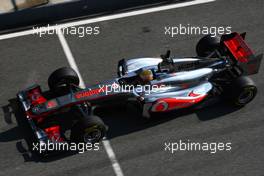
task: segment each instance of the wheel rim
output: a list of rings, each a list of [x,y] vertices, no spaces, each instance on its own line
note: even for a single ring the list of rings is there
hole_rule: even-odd
[[[245,104],[251,101],[254,97],[254,93],[253,88],[248,88],[250,89],[246,89],[239,95],[238,100],[239,104]]]
[[[89,143],[94,143],[100,140],[102,135],[102,134],[101,130],[96,127],[91,127],[93,128],[89,128],[85,130],[85,133],[83,137],[84,138],[84,142]]]

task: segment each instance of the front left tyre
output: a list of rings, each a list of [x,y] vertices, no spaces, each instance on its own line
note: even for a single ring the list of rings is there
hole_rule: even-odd
[[[85,118],[79,121],[73,126],[71,130],[71,134],[70,138],[72,142],[79,143],[89,143],[93,144],[101,141],[105,135],[107,130],[107,128],[103,121],[97,116],[93,116],[95,115],[91,116],[88,116]]]

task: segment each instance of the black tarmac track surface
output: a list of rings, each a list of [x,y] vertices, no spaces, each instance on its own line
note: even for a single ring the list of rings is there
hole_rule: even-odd
[[[178,175],[195,176],[199,175],[218,176],[238,176],[242,175],[249,176],[261,176],[264,172],[264,115],[264,75],[264,67],[262,63],[260,71],[257,75],[252,76],[258,87],[258,94],[255,100],[242,109],[236,109],[222,103],[195,112],[171,113],[149,121],[140,118],[120,108],[115,108],[104,110],[99,114],[109,127],[108,136],[116,156],[125,176],[148,175],[148,176],[161,175],[167,176]],[[109,79],[116,76],[116,63],[123,58],[158,56],[171,48],[173,56],[195,56],[195,46],[201,35],[175,35],[173,38],[165,34],[164,26],[190,25],[194,26],[223,27],[232,26],[232,31],[247,32],[247,42],[256,53],[264,53],[264,0],[216,0],[215,2],[142,15],[113,20],[92,24],[87,26],[100,26],[100,34],[95,36],[88,36],[81,38],[75,35],[65,35],[66,39],[86,84],[93,84],[101,80]],[[50,73],[57,68],[69,65],[57,35],[51,35],[40,37],[36,35],[30,35],[0,41],[0,104],[1,108],[0,115],[0,175],[6,176],[21,175],[55,176],[64,175],[114,176],[115,173],[104,147],[100,145],[100,151],[88,151],[82,154],[64,155],[43,159],[38,158],[27,151],[27,141],[30,132],[24,124],[23,117],[15,100],[18,91],[34,83],[40,84],[44,90],[47,90],[47,79]],[[165,143],[179,142],[180,140],[184,141],[216,143],[223,142],[231,142],[232,149],[228,151],[218,151],[213,154],[208,151],[176,151],[172,153],[165,149]],[[7,124],[4,119],[11,115],[13,124]]]

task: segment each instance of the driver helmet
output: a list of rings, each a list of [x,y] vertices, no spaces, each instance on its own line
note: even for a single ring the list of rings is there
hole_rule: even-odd
[[[153,79],[153,74],[151,70],[142,70],[139,75],[142,80],[142,81],[147,82],[154,80]]]

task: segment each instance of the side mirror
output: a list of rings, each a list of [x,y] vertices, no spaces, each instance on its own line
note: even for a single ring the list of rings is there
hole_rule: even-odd
[[[161,55],[161,57],[163,61],[158,64],[158,68],[160,72],[165,72],[163,71],[167,72],[170,72],[174,70],[174,66],[172,58],[170,58],[171,51],[169,50],[168,49],[165,55]]]
[[[171,51],[169,50],[167,50],[166,54],[162,55],[159,56],[164,60],[170,57]]]

